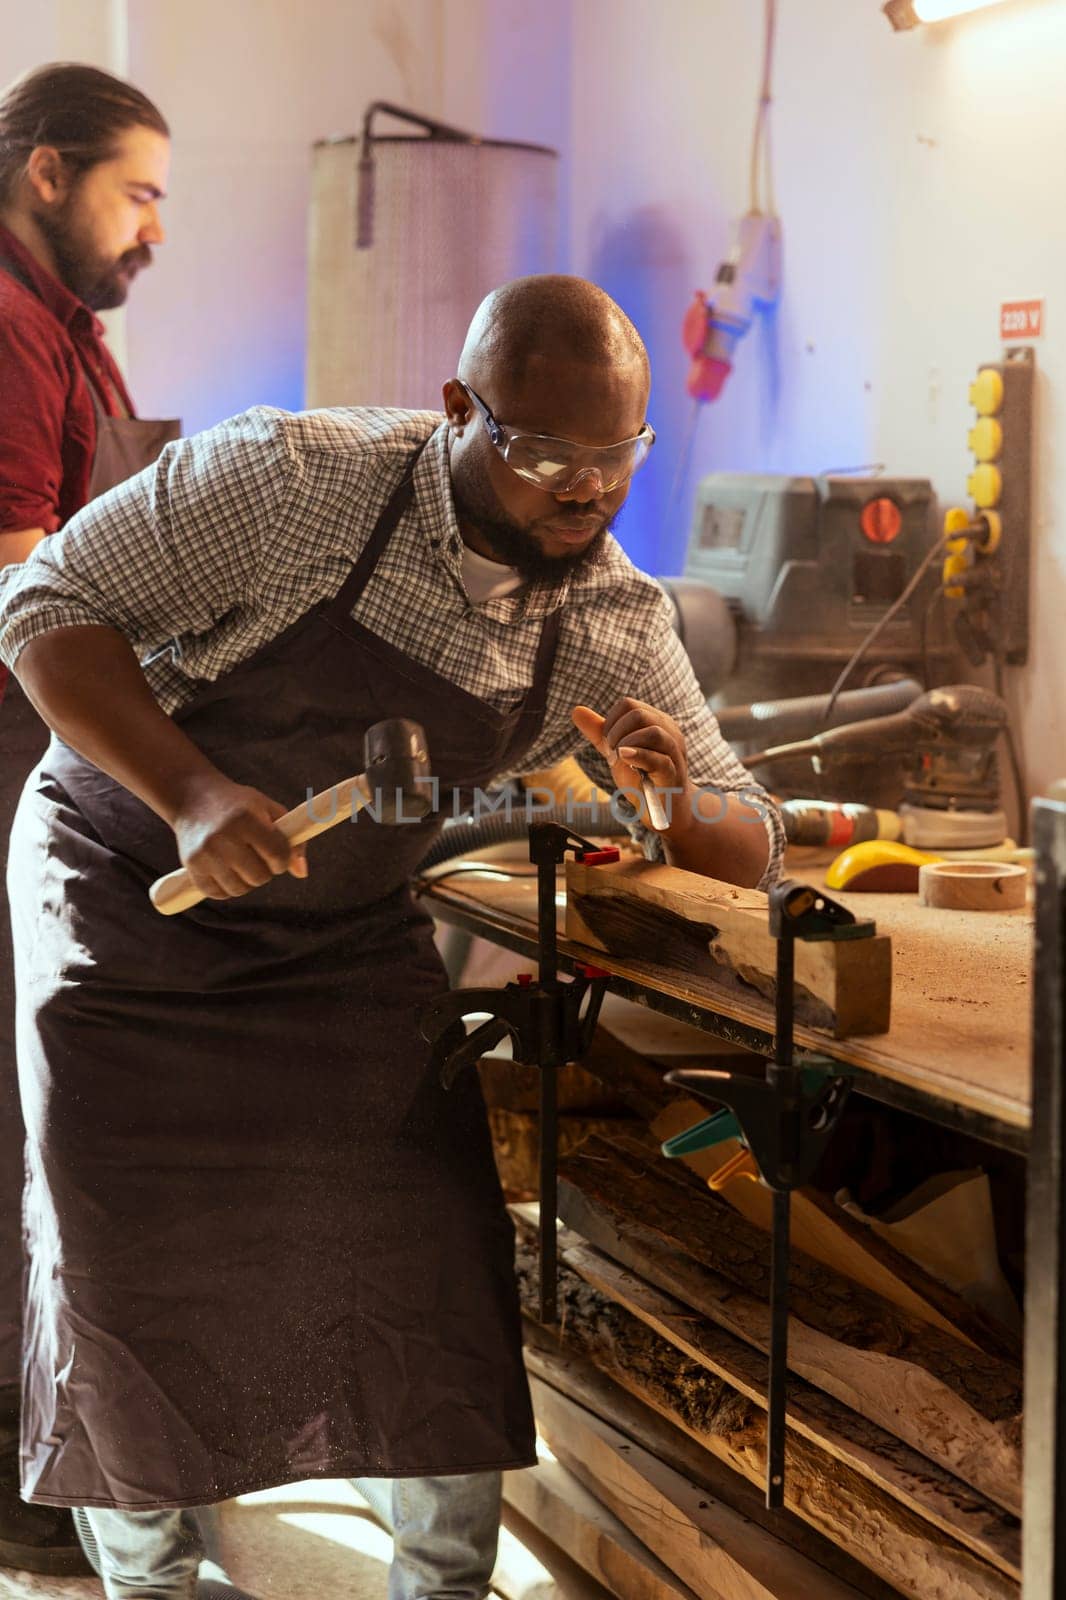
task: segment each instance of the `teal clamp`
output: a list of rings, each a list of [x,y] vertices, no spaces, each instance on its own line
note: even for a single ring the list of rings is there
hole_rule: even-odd
[[[692,1126],[662,1143],[661,1150],[664,1157],[676,1159],[706,1148],[710,1148],[729,1139],[741,1139],[740,1125],[734,1113],[726,1108],[714,1114],[701,1120]]]
[[[663,1142],[660,1149],[665,1158],[678,1159],[734,1138],[746,1146],[741,1128],[735,1114],[726,1107]],[[803,1053],[799,1058],[804,1094],[817,1097],[828,1078],[847,1076],[847,1069],[830,1058],[812,1053]]]

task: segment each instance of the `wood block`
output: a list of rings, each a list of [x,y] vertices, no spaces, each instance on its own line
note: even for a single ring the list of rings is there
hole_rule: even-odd
[[[681,975],[701,976],[732,993],[774,1002],[775,993],[776,943],[769,932],[767,895],[653,862],[625,860],[595,867],[568,861],[566,932],[574,940],[620,957],[639,959]],[[796,1020],[839,1037],[885,1033],[890,1026],[891,942],[885,935],[861,939],[795,943]]]
[[[508,1111],[489,1107],[488,1116],[496,1165],[501,1184],[509,1201],[535,1199],[539,1192],[539,1154],[540,1132],[539,1117],[534,1113]],[[558,1150],[560,1158],[570,1153],[592,1135],[613,1135],[625,1124],[621,1120],[589,1118],[564,1113],[558,1120]]]
[[[505,1500],[501,1508],[501,1524],[497,1560],[492,1576],[491,1600],[617,1600],[612,1593],[587,1573],[539,1528]]]
[[[536,1067],[521,1065],[509,1059],[486,1057],[479,1061],[478,1070],[486,1106],[512,1111],[536,1113],[539,1107],[540,1073]],[[610,1116],[625,1114],[629,1110],[621,1096],[581,1065],[570,1063],[559,1068],[556,1076],[559,1111],[588,1116]]]
[[[1019,1577],[1017,1541],[1011,1519],[943,1472],[930,1472],[927,1463],[910,1449],[901,1449],[895,1439],[807,1384],[793,1380],[789,1396],[788,1426],[883,1489],[1010,1576]],[[564,1262],[584,1279],[688,1355],[762,1407],[766,1406],[766,1366],[746,1348],[711,1322],[692,1317],[691,1310],[583,1243],[565,1247]]]
[[[625,1596],[627,1600],[694,1600],[693,1594],[583,1482],[557,1460],[542,1460],[536,1468],[504,1473],[503,1485],[504,1502],[517,1510],[611,1594]]]

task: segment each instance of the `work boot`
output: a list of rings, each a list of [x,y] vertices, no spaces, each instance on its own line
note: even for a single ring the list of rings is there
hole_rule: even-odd
[[[93,1571],[82,1550],[69,1509],[29,1504],[21,1500],[19,1493],[18,1450],[17,1441],[0,1443],[0,1568],[11,1568],[52,1576],[91,1576]]]

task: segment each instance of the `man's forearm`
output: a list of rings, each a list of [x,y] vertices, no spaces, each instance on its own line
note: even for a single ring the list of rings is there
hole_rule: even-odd
[[[738,793],[692,790],[684,796],[675,795],[671,814],[672,826],[663,836],[666,859],[671,865],[746,887],[755,887],[759,882],[769,861],[769,847],[765,823],[751,802]]]
[[[14,670],[32,704],[63,741],[134,793],[170,825],[184,808],[198,782],[219,778],[218,769],[158,706],[131,645],[119,631],[101,626],[60,627],[32,641],[21,651]]]

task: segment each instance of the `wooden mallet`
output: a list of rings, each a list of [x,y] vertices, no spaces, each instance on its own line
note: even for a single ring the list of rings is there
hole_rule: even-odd
[[[293,845],[301,845],[372,805],[377,821],[392,825],[415,822],[425,816],[431,808],[428,752],[423,728],[414,721],[398,718],[381,721],[367,729],[364,742],[365,771],[325,789],[278,819],[274,825]],[[187,869],[183,867],[155,880],[149,892],[153,905],[162,915],[173,915],[198,905],[205,897],[195,886]]]

